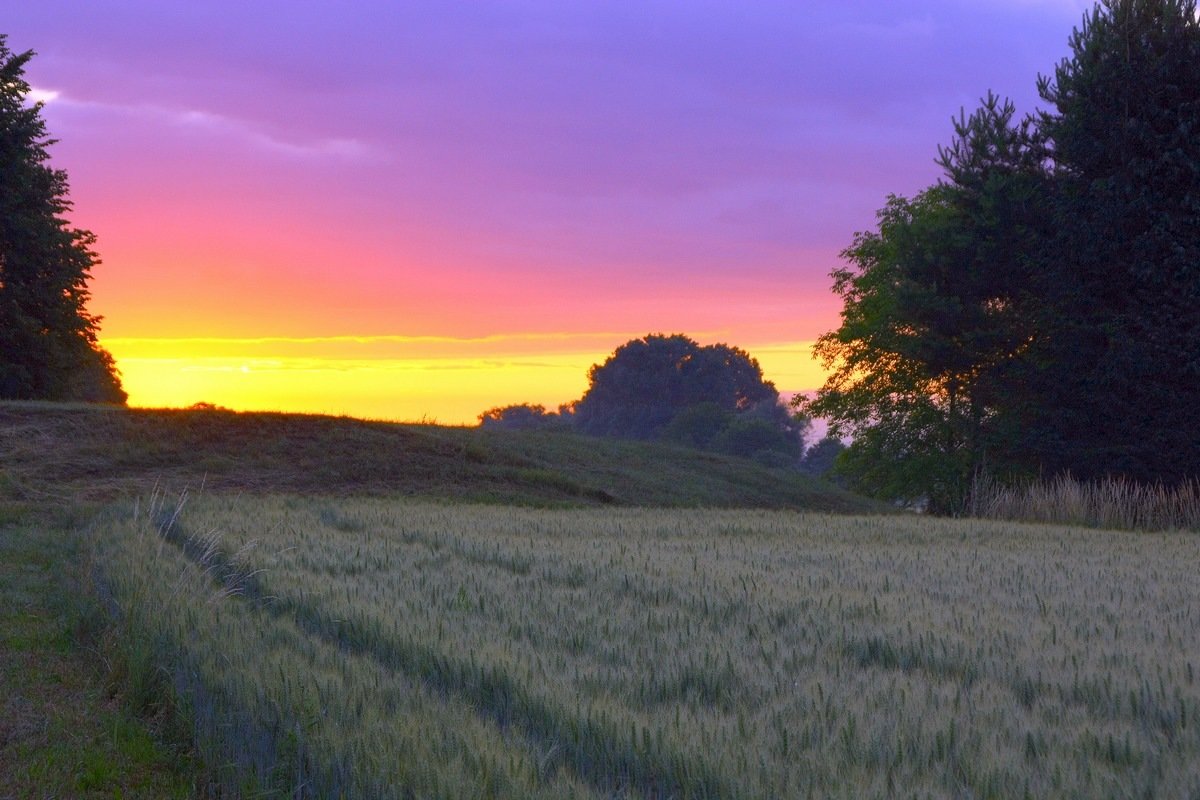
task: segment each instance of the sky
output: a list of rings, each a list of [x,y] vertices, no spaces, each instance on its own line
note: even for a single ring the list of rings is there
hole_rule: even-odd
[[[838,326],[840,305],[828,278],[857,231],[869,230],[889,194],[912,195],[938,180],[937,148],[952,141],[952,119],[991,90],[1013,99],[1022,114],[1037,108],[1036,80],[1068,54],[1067,38],[1091,4],[1074,0],[729,0],[305,1],[14,0],[0,20],[12,51],[37,51],[26,72],[53,138],[52,164],[70,174],[73,225],[96,232],[101,263],[93,270],[91,312],[103,315],[101,343],[115,355],[132,406],[184,406],[203,401],[232,408],[298,411],[463,424],[489,407],[529,401],[552,408],[583,395],[589,368],[632,337],[675,332],[748,349],[783,393],[816,389],[824,374],[809,354],[813,339]]]

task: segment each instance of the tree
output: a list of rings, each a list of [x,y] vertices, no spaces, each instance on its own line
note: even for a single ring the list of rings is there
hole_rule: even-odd
[[[801,466],[801,469],[810,474],[822,478],[829,477],[834,470],[837,459],[846,449],[846,445],[835,436],[827,435],[806,450]]]
[[[662,438],[667,441],[698,449],[708,449],[716,438],[727,428],[734,418],[734,412],[726,409],[716,402],[706,401],[688,406],[679,411],[663,429]]]
[[[594,365],[589,371],[589,388],[575,407],[576,424],[584,433],[639,439],[657,438],[676,415],[688,407],[703,403],[712,403],[726,412],[744,412],[762,403],[776,404],[779,397],[774,385],[764,379],[758,363],[743,350],[723,344],[702,346],[686,336],[653,334],[621,345],[602,365]]]
[[[89,271],[97,262],[94,234],[70,227],[64,216],[71,209],[66,173],[48,166],[50,139],[41,115],[42,103],[28,104],[30,89],[23,72],[33,53],[14,54],[7,48],[7,37],[0,35],[0,398],[37,399],[125,402],[125,398],[112,357],[96,342],[101,318],[87,313]]]
[[[1117,476],[1144,481],[1178,482],[1200,474],[1200,29],[1195,0],[1103,0],[1071,36],[1071,54],[1038,87],[1051,108],[1015,125],[1012,106],[989,95],[977,113],[957,120],[954,144],[938,151],[946,178],[911,201],[893,197],[880,215],[878,232],[859,234],[843,255],[852,266],[834,271],[835,289],[845,301],[841,328],[820,338],[816,350],[835,372],[816,397],[800,407],[832,418],[832,431],[854,436],[838,468],[866,490],[893,499],[927,502],[935,512],[960,509],[966,484],[982,468],[1003,476],[1070,473],[1085,478]]]
[[[801,437],[796,431],[772,422],[762,415],[742,414],[734,417],[710,443],[710,448],[715,451],[745,458],[755,458],[771,466],[793,465],[798,462],[802,451]]]
[[[1053,311],[1050,328],[1038,347],[1040,361],[1054,368],[1029,384],[1045,399],[1025,425],[1044,444],[1036,455],[1049,471],[1069,470],[1081,477],[1122,476],[1138,480],[1178,481],[1200,472],[1200,30],[1195,0],[1106,0],[1094,8],[1070,39],[1071,54],[1048,76],[1039,78],[1039,93],[1050,106],[1037,119],[1054,170],[1056,235],[1047,250],[1045,279],[1040,287]]]
[[[841,327],[819,338],[814,351],[833,372],[816,396],[797,403],[808,415],[828,417],[832,435],[853,438],[840,467],[860,489],[888,499],[923,504],[940,513],[960,509],[973,476],[1003,444],[1000,434],[1009,418],[1007,388],[1033,333],[1027,277],[1036,269],[1032,253],[1043,235],[1037,211],[1046,186],[1040,155],[1027,125],[1014,125],[1014,106],[990,94],[974,114],[956,119],[954,143],[939,152],[946,179],[910,200],[893,195],[878,215],[878,231],[860,233],[842,255],[849,265],[833,271],[834,290],[844,301]]]
[[[479,415],[480,425],[483,428],[505,430],[553,430],[565,428],[568,424],[560,414],[548,412],[542,404],[516,404],[489,409]]]
[[[654,335],[628,341],[601,365],[594,365],[589,372],[590,388],[574,406],[577,429],[593,435],[641,439],[659,439],[693,447],[762,460],[776,466],[798,462],[808,419],[795,416],[781,403],[774,385],[764,379],[759,363],[743,350],[724,344],[702,346],[684,335]]]

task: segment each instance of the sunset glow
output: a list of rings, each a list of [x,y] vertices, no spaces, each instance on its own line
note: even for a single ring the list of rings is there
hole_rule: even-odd
[[[114,339],[107,342],[119,359],[126,388],[143,405],[157,407],[187,406],[202,401],[243,410],[320,411],[379,419],[421,420],[455,424],[474,421],[482,410],[498,405],[527,402],[554,407],[584,394],[588,365],[601,362],[609,355],[599,337],[577,336],[549,338],[478,340],[367,338],[229,340]],[[822,373],[810,357],[811,342],[760,347],[757,355],[766,373],[794,385],[816,385]]]
[[[1033,111],[1036,75],[1052,69],[1087,4],[1065,0],[939,0],[790,3],[382,3],[172,3],[45,0],[5,11],[10,48],[38,51],[27,72],[53,137],[52,161],[70,175],[73,223],[99,236],[91,311],[103,315],[102,342],[115,355],[133,406],[184,406],[203,401],[237,409],[276,409],[469,424],[487,407],[522,401],[555,407],[582,395],[588,369],[628,339],[662,331],[746,348],[783,393],[812,389],[823,380],[808,347],[839,318],[828,275],[856,231],[870,228],[888,193],[912,194],[937,179],[936,147],[950,138],[950,118],[991,89]]]

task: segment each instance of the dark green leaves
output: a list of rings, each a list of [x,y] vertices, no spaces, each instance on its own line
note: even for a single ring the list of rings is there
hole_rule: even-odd
[[[14,54],[8,50],[6,38],[0,34],[0,398],[75,400],[118,402],[125,401],[113,360],[95,341],[100,319],[87,313],[89,271],[97,262],[94,234],[71,228],[63,216],[70,210],[66,172],[49,167],[47,147],[52,144],[41,116],[41,105],[27,103],[30,90],[23,71],[33,52]]]
[[[1072,55],[1038,85],[1051,109],[1017,123],[1013,106],[989,94],[975,113],[957,118],[953,143],[938,150],[945,180],[910,200],[893,196],[879,213],[878,230],[859,234],[843,255],[848,265],[833,272],[834,289],[844,301],[841,327],[820,338],[815,351],[834,372],[805,411],[831,418],[834,431],[855,437],[839,467],[862,487],[882,496],[955,512],[974,473],[984,469],[1009,476],[1071,472],[1083,478],[1117,475],[1137,480],[1177,482],[1200,472],[1200,29],[1194,0],[1104,0],[1071,38]]]

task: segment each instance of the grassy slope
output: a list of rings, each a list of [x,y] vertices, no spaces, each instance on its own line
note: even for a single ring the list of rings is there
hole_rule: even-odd
[[[474,429],[376,422],[326,416],[186,410],[141,410],[31,403],[0,403],[0,500],[102,500],[149,490],[157,481],[173,490],[204,485],[208,490],[337,495],[411,495],[451,499],[540,504],[798,508],[859,513],[878,509],[859,497],[794,472],[765,469],[747,461],[685,449],[562,434],[497,432]]]

